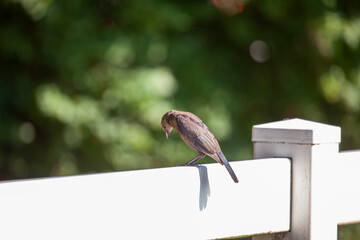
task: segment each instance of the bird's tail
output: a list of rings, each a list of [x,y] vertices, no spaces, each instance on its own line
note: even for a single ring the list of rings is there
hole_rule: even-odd
[[[219,157],[221,161],[225,166],[227,170],[231,176],[234,182],[237,183],[239,182],[236,175],[231,167],[229,163],[225,157],[222,152],[218,152],[216,153],[218,157]]]

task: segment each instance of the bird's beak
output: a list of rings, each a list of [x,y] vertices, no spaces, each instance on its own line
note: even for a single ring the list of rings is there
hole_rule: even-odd
[[[166,135],[166,138],[169,139],[170,137],[170,133],[167,131],[165,131]]]

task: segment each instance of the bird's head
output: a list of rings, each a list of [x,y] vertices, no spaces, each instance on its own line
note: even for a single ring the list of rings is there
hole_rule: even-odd
[[[167,139],[171,138],[170,137],[170,134],[173,128],[174,127],[170,125],[172,125],[172,121],[171,121],[173,117],[172,112],[174,111],[170,111],[168,112],[163,116],[161,121],[161,125],[166,134]]]

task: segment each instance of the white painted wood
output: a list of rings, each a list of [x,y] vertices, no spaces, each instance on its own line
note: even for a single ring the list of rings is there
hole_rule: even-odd
[[[337,203],[336,208],[338,219],[338,224],[347,224],[360,223],[360,150],[352,151],[340,152],[336,170],[336,179],[337,179],[335,187],[337,198],[336,197]]]
[[[0,182],[0,239],[16,240],[29,239],[111,239],[211,239],[254,235],[253,240],[287,239],[296,240],[335,240],[337,236],[337,224],[360,223],[360,151],[337,152],[340,139],[340,128],[298,119],[292,119],[283,121],[253,126],[254,157],[266,159],[236,162],[230,162],[239,179],[239,183],[234,183],[223,166],[212,164],[195,167],[180,167],[100,174],[4,182]]]
[[[254,126],[254,129],[252,135],[252,142],[262,142],[285,143],[310,144],[333,143],[341,143],[341,128],[336,126],[332,126],[325,124],[304,120],[295,118],[293,119],[281,121],[262,124]]]
[[[337,239],[337,222],[336,220],[333,185],[334,187],[334,177],[333,173],[338,154],[338,148],[340,140],[340,128],[338,127],[298,119],[292,119],[273,123],[258,125],[253,127],[254,158],[275,157],[288,157],[292,158],[292,176],[291,231],[287,233],[284,239],[299,240],[333,240]],[[272,235],[253,237],[253,239],[272,239]]]
[[[1,239],[12,240],[35,239],[39,240],[106,239],[205,239],[240,236],[270,232],[289,231],[290,195],[290,160],[277,158],[271,159],[230,162],[239,179],[239,183],[234,183],[224,167],[218,164],[209,164],[197,167],[179,167],[66,177],[48,178],[0,183],[0,229]]]

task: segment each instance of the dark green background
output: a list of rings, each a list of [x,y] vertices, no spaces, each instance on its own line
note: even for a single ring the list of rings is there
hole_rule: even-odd
[[[0,180],[172,166],[188,161],[196,155],[174,132],[168,142],[160,126],[160,119],[165,112],[172,109],[190,111],[201,117],[218,139],[228,160],[252,159],[251,127],[256,124],[295,117],[342,126],[342,149],[357,149],[360,145],[360,19],[360,1],[312,0],[293,1],[281,0],[249,0],[236,3],[243,8],[241,14],[229,15],[219,10],[210,1],[98,0],[53,0],[2,0],[0,7]],[[262,44],[259,49],[262,61],[255,61],[250,52],[250,46],[256,41]],[[343,239],[359,239],[356,231],[342,233]],[[209,157],[201,162],[213,162]]]

